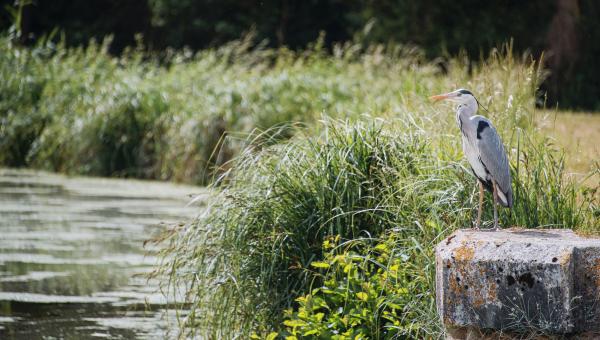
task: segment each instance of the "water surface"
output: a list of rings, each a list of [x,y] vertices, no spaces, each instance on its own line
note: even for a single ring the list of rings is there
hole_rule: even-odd
[[[86,178],[71,178],[52,174],[21,170],[0,169],[0,339],[59,338],[74,339],[97,338],[163,338],[172,336],[173,332],[169,330],[167,316],[174,313],[167,308],[166,302],[157,289],[157,283],[145,277],[157,260],[152,254],[155,249],[143,247],[143,242],[170,225],[192,218],[198,211],[198,205],[185,207],[193,195],[202,194],[202,188],[145,181]]]

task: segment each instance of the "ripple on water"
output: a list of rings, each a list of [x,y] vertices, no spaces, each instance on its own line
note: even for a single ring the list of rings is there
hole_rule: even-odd
[[[167,316],[174,312],[165,309],[167,301],[157,290],[157,280],[149,280],[139,275],[150,272],[157,259],[145,253],[142,243],[166,226],[195,216],[199,208],[186,206],[192,196],[203,192],[202,188],[181,186],[155,182],[86,178],[71,178],[38,172],[0,169],[0,272],[0,339],[10,339],[51,337],[90,338],[164,338],[168,333]]]
[[[67,276],[71,274],[68,272],[62,272],[36,271],[32,271],[28,273],[23,275],[10,276],[6,277],[0,277],[0,282],[23,282],[38,281],[61,276]]]

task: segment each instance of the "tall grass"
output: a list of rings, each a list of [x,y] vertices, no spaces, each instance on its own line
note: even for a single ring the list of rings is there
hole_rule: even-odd
[[[376,120],[366,123],[326,122],[319,139],[301,133],[288,143],[259,150],[248,150],[239,157],[199,221],[176,234],[163,269],[170,277],[170,284],[193,283],[187,292],[194,311],[185,322],[206,336],[228,338],[258,330],[276,329],[284,309],[293,306],[295,298],[307,292],[316,276],[305,268],[322,258],[321,245],[326,236],[339,235],[345,240],[378,237],[392,228],[398,240],[394,252],[405,254],[423,270],[410,274],[420,285],[414,289],[415,299],[403,312],[420,316],[419,324],[433,331],[437,330],[433,294],[434,269],[433,246],[452,230],[470,226],[473,217],[475,180],[455,161],[437,157],[439,147],[429,141],[425,132],[415,132],[412,126],[397,120]],[[513,169],[517,189],[513,214],[502,213],[503,224],[530,227],[544,225],[578,228],[594,221],[586,202],[579,202],[572,197],[577,186],[553,172],[524,174]],[[549,153],[540,154],[533,148],[519,151],[523,157],[534,158],[548,169],[559,165]],[[491,221],[491,205],[483,216]],[[527,215],[538,209],[536,216]]]
[[[401,47],[389,52],[374,48],[362,54],[356,45],[338,46],[333,57],[326,55],[319,42],[305,52],[265,49],[252,43],[251,37],[217,48],[193,53],[186,51],[168,53],[159,63],[156,57],[134,49],[117,58],[107,53],[108,40],[101,44],[92,42],[86,48],[67,48],[60,44],[42,43],[32,48],[17,47],[6,37],[0,37],[0,75],[4,81],[0,86],[0,117],[2,124],[0,135],[0,164],[11,166],[26,166],[73,173],[167,179],[205,184],[213,175],[213,169],[228,161],[241,147],[233,138],[225,145],[222,138],[227,132],[248,133],[256,129],[266,129],[284,122],[312,122],[324,113],[338,117],[358,116],[366,112],[385,112],[416,95],[426,96],[429,79],[434,77],[438,69],[425,62],[418,51]]]
[[[379,238],[392,228],[397,241],[392,253],[405,254],[413,265],[401,268],[413,281],[414,300],[401,306],[410,324],[420,325],[422,330],[413,334],[440,336],[442,331],[435,314],[433,246],[453,230],[470,226],[474,218],[477,191],[474,178],[466,168],[460,150],[460,144],[451,107],[432,107],[420,93],[440,92],[462,86],[478,94],[503,137],[510,155],[515,191],[515,206],[511,213],[503,209],[500,216],[503,226],[538,227],[548,226],[600,231],[594,212],[596,202],[565,174],[560,152],[552,150],[533,124],[534,107],[537,82],[542,74],[534,62],[514,59],[508,48],[471,67],[462,59],[453,60],[446,76],[424,72],[411,92],[394,92],[390,104],[377,113],[381,118],[364,115],[341,120],[325,118],[318,124],[299,129],[288,143],[262,146],[254,142],[231,162],[229,169],[219,180],[207,210],[197,221],[171,235],[170,246],[165,249],[161,275],[167,275],[166,286],[188,283],[187,297],[193,311],[183,322],[191,332],[214,338],[248,337],[251,332],[265,333],[282,328],[283,309],[296,307],[294,300],[318,285],[319,277],[307,269],[312,262],[322,260],[322,243],[329,236],[340,235],[343,240]],[[490,225],[492,211],[488,195],[484,219]]]
[[[244,147],[238,138],[222,138],[229,134],[246,134],[288,122],[313,122],[323,115],[340,118],[359,117],[363,114],[388,117],[405,116],[406,109],[416,114],[430,109],[423,99],[430,94],[461,86],[467,87],[481,95],[479,99],[499,115],[517,120],[520,125],[530,124],[530,116],[518,105],[531,97],[538,70],[512,57],[510,50],[500,62],[495,52],[483,67],[472,67],[465,58],[452,58],[446,75],[435,64],[425,60],[418,49],[403,47],[389,47],[343,44],[335,47],[332,54],[325,53],[319,40],[307,51],[295,52],[284,49],[265,49],[253,43],[251,36],[221,47],[193,53],[187,51],[171,52],[161,58],[143,53],[140,49],[131,49],[118,58],[107,53],[108,40],[101,44],[92,42],[85,48],[69,48],[43,40],[33,48],[16,47],[7,36],[0,36],[0,75],[4,81],[0,85],[0,164],[7,166],[26,166],[69,173],[165,179],[205,184],[213,178],[214,169],[223,165]],[[427,125],[434,125],[443,133],[452,117],[448,112],[429,113]]]
[[[432,239],[444,229],[446,216],[466,213],[451,204],[459,198],[468,199],[463,186],[445,185],[448,180],[456,179],[452,167],[440,165],[421,136],[409,133],[394,135],[384,132],[380,122],[355,125],[327,123],[322,141],[311,141],[311,136],[301,134],[288,143],[272,146],[259,151],[247,151],[240,156],[217,197],[199,224],[188,229],[173,248],[177,254],[169,266],[184,269],[171,272],[173,279],[195,283],[189,292],[194,303],[190,322],[201,330],[207,330],[211,336],[229,338],[239,332],[244,333],[259,326],[272,327],[281,317],[281,311],[290,306],[298,295],[305,292],[313,278],[303,269],[321,258],[321,245],[326,235],[341,235],[345,240],[378,235],[388,228],[397,227],[402,235],[424,234]],[[182,244],[193,245],[184,252]]]

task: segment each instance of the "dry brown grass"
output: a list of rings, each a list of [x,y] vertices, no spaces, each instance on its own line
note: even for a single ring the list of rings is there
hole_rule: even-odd
[[[596,172],[584,182],[590,186],[600,186],[600,113],[579,113],[564,111],[548,110],[539,115],[539,125],[544,133],[554,140],[557,146],[565,149],[566,155],[567,169],[571,172],[583,178],[591,172]]]

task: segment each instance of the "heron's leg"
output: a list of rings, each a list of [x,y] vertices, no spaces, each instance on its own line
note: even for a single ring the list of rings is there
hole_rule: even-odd
[[[479,192],[479,201],[477,217],[475,228],[477,230],[480,228],[482,212],[484,194],[484,190],[482,182],[478,180]]]
[[[497,187],[495,181],[492,180],[493,190],[493,197],[494,217],[494,229],[495,231],[499,230],[498,221],[497,202]]]

